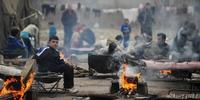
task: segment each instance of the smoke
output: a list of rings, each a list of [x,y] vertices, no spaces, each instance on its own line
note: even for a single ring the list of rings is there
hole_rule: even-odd
[[[126,68],[125,75],[127,77],[135,77],[135,74],[136,76],[139,72],[140,74],[140,71],[138,67],[136,66],[127,65],[129,66]]]

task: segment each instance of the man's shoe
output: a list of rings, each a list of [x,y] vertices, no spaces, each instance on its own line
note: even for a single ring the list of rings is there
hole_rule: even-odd
[[[77,93],[78,91],[78,89],[73,88],[68,90],[70,91],[68,92],[73,93]]]
[[[65,93],[72,93],[73,94],[78,92],[78,89],[72,88],[70,89],[64,89]]]

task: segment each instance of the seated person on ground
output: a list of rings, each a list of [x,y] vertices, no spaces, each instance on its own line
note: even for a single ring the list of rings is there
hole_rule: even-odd
[[[198,33],[198,29],[197,31],[194,35],[192,41],[192,51],[197,54],[198,58],[197,60],[199,61],[200,59],[200,37]]]
[[[144,52],[146,52],[144,56],[146,56],[146,59],[152,59],[156,60],[163,59],[168,59],[169,57],[169,46],[166,42],[166,35],[163,33],[158,33],[157,36],[157,43],[153,44],[152,44],[151,48],[146,51]]]
[[[129,50],[129,53],[128,53],[131,58],[142,59],[144,59],[144,54],[145,50],[150,48],[152,44],[152,42],[147,41],[149,40],[148,36],[144,34],[145,35],[139,35],[135,37],[135,41],[134,48],[131,50]]]
[[[113,55],[114,54],[117,47],[117,44],[115,42],[111,42],[109,45],[107,50],[102,53],[104,54]]]
[[[197,31],[196,26],[194,23],[186,21],[184,24],[179,30],[176,35],[176,36],[173,41],[171,48],[170,48],[172,52],[170,53],[171,57],[170,59],[181,61],[190,60],[197,60],[199,59],[198,54],[195,53],[197,52],[192,51],[195,49],[192,49],[192,45],[190,45],[194,43],[192,43],[195,39],[196,35],[195,35]]]
[[[23,29],[20,33],[20,36],[27,47],[28,51],[28,54],[29,56],[33,54],[33,47],[31,43],[30,37],[35,36],[37,35],[39,30],[37,26],[33,24],[31,24],[29,25]]]
[[[25,57],[27,55],[26,51],[27,52],[25,45],[23,45],[22,41],[18,38],[19,36],[19,32],[20,32],[19,28],[15,27],[14,26],[11,30],[11,34],[10,32],[8,39],[7,37],[7,44],[6,48],[3,49],[3,54],[5,57],[6,58],[11,58],[9,59],[15,58],[19,56]]]
[[[72,43],[71,47],[74,48],[81,48],[86,47],[90,48],[90,47],[94,46],[94,45],[96,41],[96,39],[93,31],[89,28],[88,28],[84,25],[79,24],[76,28],[77,34],[74,34],[72,38]],[[84,44],[85,42],[86,44],[86,45]]]
[[[117,45],[117,49],[118,47],[121,51],[123,48],[123,43],[122,45],[123,40],[123,36],[121,35],[117,35],[115,38],[116,42],[115,42]]]
[[[122,57],[122,53],[118,51],[120,50],[117,49],[117,44],[115,42],[111,42],[111,44],[110,42],[107,50],[102,53],[105,55],[110,55],[112,58],[112,63],[114,63],[110,65],[112,65],[111,68],[114,69],[112,68],[119,69],[120,65],[121,67]]]
[[[59,73],[64,73],[64,90],[66,90],[72,88],[73,88],[74,84],[74,74],[73,65],[70,64],[65,62],[60,55],[60,54],[56,49],[58,45],[58,42],[59,40],[57,36],[54,36],[50,37],[50,38],[48,42],[48,46],[44,48],[44,49],[39,52],[38,51],[35,57],[38,64],[39,65],[38,70],[42,72],[47,71]]]
[[[139,58],[140,59],[152,59],[156,60],[161,59],[168,59],[169,55],[169,47],[167,43],[165,42],[166,40],[166,35],[163,33],[158,33],[157,36],[157,43],[147,44],[144,43],[138,44],[135,46],[136,48],[133,54],[135,56]],[[139,41],[142,41],[140,37],[137,37],[138,42]]]

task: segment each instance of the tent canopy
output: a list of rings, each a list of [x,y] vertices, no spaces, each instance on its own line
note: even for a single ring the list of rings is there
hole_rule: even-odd
[[[10,34],[10,30],[13,26],[17,26],[21,28],[21,29],[25,27],[27,25],[34,22],[36,25],[35,20],[36,19],[31,19],[31,18],[26,20],[22,20],[22,19],[27,17],[34,13],[36,11],[32,8],[31,1],[32,0],[0,0],[0,50],[4,48],[6,46],[6,42],[9,32]]]

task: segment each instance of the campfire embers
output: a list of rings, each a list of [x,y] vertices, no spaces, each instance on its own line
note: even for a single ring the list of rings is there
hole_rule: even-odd
[[[165,75],[169,75],[172,74],[172,70],[161,70],[160,73]]]
[[[124,77],[125,81],[126,81],[124,85],[122,86],[121,86],[120,90],[120,94],[127,95],[131,95],[136,93],[137,87],[138,79],[136,76],[135,78],[129,77]]]
[[[138,68],[139,67],[133,66],[135,67],[131,66],[128,66],[128,64],[123,64],[121,69],[120,71],[119,80],[115,81],[112,81],[112,83],[110,91],[113,95],[113,93],[118,93],[118,94],[123,96],[124,97],[133,97],[137,96],[135,95],[136,93],[142,95],[147,95],[148,93],[147,85],[146,83],[142,81],[141,74]]]
[[[6,79],[3,85],[3,87],[0,91],[0,96],[4,96],[10,94],[12,94],[14,99],[17,100],[23,100],[24,94],[28,91],[31,86],[34,79],[34,74],[35,73],[31,72],[28,77],[28,80],[26,81],[22,79],[24,78],[20,77],[11,77]]]
[[[192,71],[182,70],[178,70],[172,69],[174,70],[169,69],[171,70],[163,70],[155,71],[156,74],[155,74],[157,78],[162,79],[172,80],[175,79],[191,79],[192,73]]]
[[[119,83],[120,87],[120,92],[119,90],[120,94],[127,95],[134,95],[137,91],[138,80],[140,79],[141,73],[136,73],[132,76],[128,76],[127,77],[126,72],[128,65],[129,64],[123,64],[122,67],[122,74],[120,76],[120,85]]]

